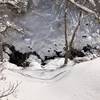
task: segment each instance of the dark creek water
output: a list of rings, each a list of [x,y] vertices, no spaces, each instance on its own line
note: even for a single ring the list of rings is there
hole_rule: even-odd
[[[58,58],[64,57],[65,56],[60,54],[61,52],[54,51],[56,52],[55,55],[51,56],[45,56],[45,59],[42,59],[39,54],[35,51],[32,52],[22,53],[21,52],[16,50],[14,46],[9,46],[9,50],[10,49],[12,53],[11,54],[7,53],[9,56],[10,57],[9,62],[10,62],[17,65],[17,66],[28,67],[30,63],[26,60],[28,59],[30,55],[34,55],[35,56],[39,59],[41,60],[41,65],[46,65],[46,61],[49,60],[53,59]],[[69,60],[70,58],[71,60],[76,57],[84,57],[85,55],[83,52],[75,49],[72,49],[71,52],[71,56],[69,56]],[[84,52],[90,51],[91,48],[87,45],[88,46],[83,47]]]

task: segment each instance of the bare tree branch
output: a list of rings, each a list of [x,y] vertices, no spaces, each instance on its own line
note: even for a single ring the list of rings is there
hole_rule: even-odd
[[[93,0],[87,0],[94,6],[96,6],[95,1]]]
[[[79,28],[81,19],[82,13],[82,11],[80,11],[79,18],[77,26],[76,26],[72,36],[71,41],[69,45],[70,50],[71,49],[73,44],[73,42],[75,38],[77,32]]]
[[[10,85],[12,84],[10,84],[8,89],[4,90],[1,94],[0,92],[0,98],[1,98],[11,95],[13,92],[14,94],[14,92],[19,85],[21,83],[17,83],[17,84]]]

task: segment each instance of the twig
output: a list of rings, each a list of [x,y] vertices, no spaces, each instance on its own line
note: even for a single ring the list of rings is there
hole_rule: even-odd
[[[13,85],[10,84],[8,89],[2,92],[0,96],[0,98],[1,98],[11,95],[16,89],[19,85],[20,83],[15,84],[17,85],[13,84]]]

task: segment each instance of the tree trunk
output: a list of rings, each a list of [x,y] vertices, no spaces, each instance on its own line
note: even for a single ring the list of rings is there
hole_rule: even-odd
[[[64,64],[65,66],[68,62],[68,46],[67,33],[67,18],[66,20],[67,14],[66,10],[67,6],[67,0],[65,0],[65,12],[64,19],[65,31],[65,59]]]

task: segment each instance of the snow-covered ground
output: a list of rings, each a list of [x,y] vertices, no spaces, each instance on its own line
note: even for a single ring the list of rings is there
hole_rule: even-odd
[[[3,72],[2,74],[6,77],[6,81],[2,81],[6,84],[10,82],[13,84],[14,83],[19,82],[20,84],[17,88],[13,94],[7,97],[2,99],[3,100],[100,100],[100,58],[97,58],[97,59],[82,63],[74,65],[73,64],[71,61],[65,68],[53,70],[50,73],[49,71],[48,74],[52,73],[53,75],[50,77],[57,75],[55,78],[46,80],[49,77],[43,77],[45,78],[43,80],[42,77],[48,75],[44,73],[47,73],[45,69],[45,71],[38,72],[38,71],[40,68],[38,67],[36,71],[36,69],[36,66],[32,66],[26,69],[19,68],[12,64],[8,63],[9,62],[4,63],[4,65],[6,68]],[[63,63],[63,59],[57,59],[53,61],[51,61],[49,62],[47,70],[49,70],[50,71],[50,66],[52,67],[51,69],[57,68],[57,67],[62,65]],[[33,76],[37,74],[38,77],[40,77],[40,79]],[[39,65],[34,62],[35,64],[33,65]],[[34,70],[32,75],[32,73],[32,70]],[[0,86],[1,88],[1,84]],[[53,67],[54,66],[56,67]],[[3,83],[2,84],[3,86]]]

